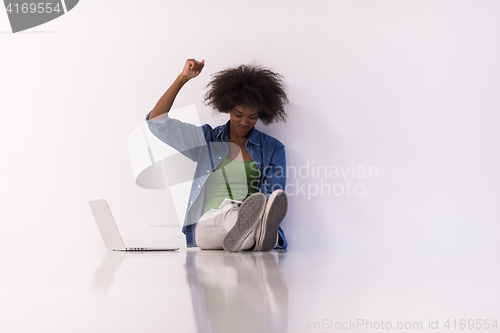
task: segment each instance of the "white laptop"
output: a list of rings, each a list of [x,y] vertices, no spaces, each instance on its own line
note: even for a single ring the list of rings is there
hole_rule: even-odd
[[[108,250],[119,251],[174,251],[179,249],[178,247],[166,248],[153,248],[139,247],[127,248],[124,243],[113,217],[107,201],[104,198],[99,200],[88,201],[91,210],[95,219],[101,235]]]

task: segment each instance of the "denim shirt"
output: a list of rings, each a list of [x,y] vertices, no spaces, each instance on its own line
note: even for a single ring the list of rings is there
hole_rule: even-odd
[[[149,114],[145,117],[150,130],[158,139],[172,147],[188,158],[197,163],[194,177],[191,188],[184,225],[182,231],[186,235],[187,247],[196,247],[195,230],[198,221],[202,215],[205,201],[205,189],[204,185],[208,177],[227,156],[229,152],[228,137],[229,123],[212,128],[209,124],[198,126],[168,117],[168,113],[149,121]],[[286,166],[285,147],[280,141],[259,131],[254,127],[251,131],[245,146],[248,152],[257,166],[259,173],[259,181],[258,185],[259,191],[268,198],[273,191],[278,189],[285,190],[286,180]],[[279,237],[276,249],[287,249],[287,242],[281,226],[278,233]]]

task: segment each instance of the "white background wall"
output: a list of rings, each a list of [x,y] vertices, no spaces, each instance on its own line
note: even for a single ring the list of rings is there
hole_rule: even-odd
[[[283,74],[289,87],[288,123],[257,127],[285,143],[289,166],[322,165],[329,167],[377,167],[378,177],[324,178],[326,184],[361,184],[365,189],[364,195],[307,195],[307,186],[321,183],[321,178],[289,178],[289,184],[305,184],[304,192],[291,192],[289,213],[283,224],[292,251],[352,252],[373,258],[390,255],[421,256],[452,255],[494,258],[498,255],[500,180],[499,131],[500,43],[500,3],[496,1],[192,1],[106,1],[82,0],[71,12],[58,19],[20,34],[11,34],[6,13],[0,9],[0,143],[1,159],[0,260],[6,262],[15,251],[25,251],[27,260],[36,260],[35,248],[53,249],[54,253],[67,246],[103,246],[99,238],[92,245],[81,242],[82,236],[98,232],[86,200],[106,198],[123,230],[140,230],[124,236],[160,243],[168,228],[152,234],[148,225],[177,224],[167,191],[140,189],[135,185],[129,162],[127,139],[181,70],[186,58],[206,59],[204,73],[184,87],[173,107],[180,107],[195,103],[203,123],[223,124],[228,116],[212,117],[212,112],[201,102],[210,73],[254,60]]]

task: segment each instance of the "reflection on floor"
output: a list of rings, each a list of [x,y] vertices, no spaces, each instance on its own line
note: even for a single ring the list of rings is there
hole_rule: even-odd
[[[285,261],[286,251],[228,253],[223,251],[185,251],[185,270],[197,332],[280,332],[287,332],[288,289],[279,269],[280,262]],[[101,264],[94,274],[91,286],[91,293],[96,297],[105,300],[115,275],[126,257],[132,255],[146,255],[142,253],[128,253],[107,251]]]
[[[219,251],[202,251],[189,253],[186,257],[186,271],[198,332],[234,332],[236,327],[238,332],[260,332],[264,330],[271,332],[287,332],[287,324],[288,290],[278,268],[278,261],[284,257],[284,253],[256,253],[252,252],[234,253],[223,253]]]
[[[223,251],[205,251],[184,248],[176,252],[126,253],[76,247],[67,251],[44,253],[12,253],[11,260],[2,265],[0,280],[0,332],[181,332],[212,332],[216,333],[235,332],[364,332],[392,330],[453,332],[451,324],[464,319],[474,319],[474,323],[500,324],[498,299],[500,271],[490,258],[474,257],[412,257],[396,253],[391,257],[373,251],[362,254],[306,253],[286,251],[227,253]]]

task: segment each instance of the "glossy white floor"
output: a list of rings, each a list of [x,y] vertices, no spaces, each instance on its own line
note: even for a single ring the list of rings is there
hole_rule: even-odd
[[[251,253],[231,253],[182,248],[178,251],[167,253],[123,253],[105,251],[96,232],[82,236],[80,240],[66,249],[30,251],[0,251],[3,269],[0,278],[0,332],[271,332],[376,331],[392,330],[453,332],[476,331],[478,326],[489,326],[488,331],[498,331],[494,326],[499,318],[499,264],[484,257],[407,257],[396,254],[387,257],[342,253],[285,252]]]

